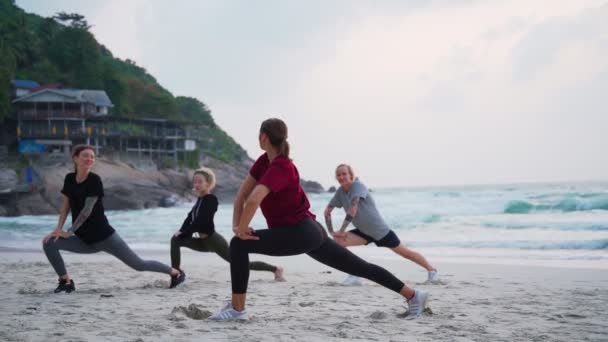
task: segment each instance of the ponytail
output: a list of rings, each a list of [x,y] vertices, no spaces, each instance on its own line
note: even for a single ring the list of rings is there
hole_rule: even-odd
[[[280,154],[284,155],[285,157],[289,158],[290,148],[290,147],[289,143],[285,140],[280,143],[279,150]]]

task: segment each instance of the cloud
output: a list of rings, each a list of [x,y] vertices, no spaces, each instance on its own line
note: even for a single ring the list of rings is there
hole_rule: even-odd
[[[392,1],[232,2],[214,1],[99,3],[91,11],[96,36],[119,56],[134,58],[175,94],[199,97],[211,107],[217,122],[255,157],[259,152],[256,137],[259,123],[268,116],[279,116],[289,123],[293,155],[303,177],[320,180],[327,185],[333,182],[333,169],[339,162],[350,162],[372,186],[509,182],[607,178],[608,154],[597,153],[598,146],[605,146],[606,109],[603,103],[608,65],[608,6],[605,0],[572,1],[568,0],[500,1]]]
[[[604,36],[605,40],[608,24],[608,5],[585,9],[578,14],[550,18],[534,26],[520,41],[513,49],[513,56],[514,62],[513,75],[515,80],[527,81],[533,78],[539,70],[554,63],[561,53],[582,43],[597,43],[598,38]]]

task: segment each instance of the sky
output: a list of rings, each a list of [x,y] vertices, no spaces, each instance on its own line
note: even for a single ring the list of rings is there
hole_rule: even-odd
[[[442,0],[265,1],[125,0],[17,0],[18,7],[46,17],[60,11],[82,13],[91,25],[93,34],[119,58],[135,60],[175,95],[195,97],[208,104],[217,123],[255,158],[261,153],[257,139],[260,123],[268,117],[279,117],[288,123],[292,157],[303,178],[321,182],[326,187],[337,184],[333,173],[337,164],[350,163],[361,180],[371,187],[447,185],[608,180],[608,0],[514,0],[510,1]]]

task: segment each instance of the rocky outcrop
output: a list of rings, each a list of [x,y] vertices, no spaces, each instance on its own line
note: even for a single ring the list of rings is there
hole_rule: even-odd
[[[218,198],[220,202],[224,202],[227,203],[233,201],[239,189],[242,182],[248,174],[249,169],[253,162],[252,160],[248,159],[244,162],[239,164],[228,164],[210,157],[203,157],[201,160],[201,165],[212,169],[216,175],[217,185],[213,192]]]
[[[321,193],[325,191],[321,184],[317,182],[313,181],[308,181],[301,179],[300,183],[303,189],[306,193],[314,193],[316,194]]]
[[[54,214],[58,212],[58,208],[56,206],[60,204],[60,201],[55,202],[56,207],[44,197],[41,191],[36,191],[31,193],[19,194],[16,197],[15,206],[7,208],[12,212],[9,212],[10,216],[29,215],[43,215]]]
[[[0,168],[0,192],[4,191],[5,190],[12,189],[17,185],[18,179],[17,173],[13,169],[5,168]]]
[[[190,195],[190,179],[187,171],[165,170],[161,171],[148,169],[142,170],[134,168],[125,162],[98,158],[93,171],[101,176],[104,183],[104,206],[107,210],[140,209],[162,206],[174,205],[180,201],[187,200]],[[62,202],[62,196],[60,192],[66,174],[74,170],[70,158],[46,155],[32,160],[32,165],[34,172],[34,186],[32,192],[4,195],[0,207],[0,215],[12,216],[23,215],[53,214],[58,212],[58,209]]]
[[[139,168],[139,164],[113,159],[98,158],[93,171],[101,176],[104,184],[104,207],[109,210],[140,209],[171,206],[186,201],[192,201],[194,197],[191,187],[191,181],[194,170],[190,169],[178,170],[171,169],[159,170],[148,166]],[[66,174],[73,171],[72,161],[67,156],[47,155],[31,160],[34,173],[34,192],[4,195],[0,204],[0,216],[55,214],[62,202],[61,188]],[[221,202],[227,203],[233,200],[253,161],[249,159],[237,164],[229,164],[210,157],[203,157],[200,164],[212,169],[216,173],[217,185],[213,192]],[[3,168],[0,177],[1,184],[10,184],[17,183],[18,175],[12,170]],[[309,193],[319,193],[324,191],[320,183],[309,181],[302,181],[303,189]]]

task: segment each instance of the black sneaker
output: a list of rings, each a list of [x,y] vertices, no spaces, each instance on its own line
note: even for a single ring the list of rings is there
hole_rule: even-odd
[[[66,293],[70,293],[75,290],[75,286],[74,282],[71,278],[69,282],[69,283],[64,279],[60,279],[57,287],[54,291],[54,293],[59,293],[65,291]]]
[[[179,272],[180,272],[179,275],[175,276],[171,276],[170,288],[174,288],[185,281],[186,275],[184,271],[180,269]]]

